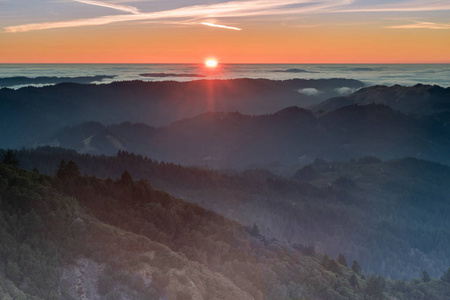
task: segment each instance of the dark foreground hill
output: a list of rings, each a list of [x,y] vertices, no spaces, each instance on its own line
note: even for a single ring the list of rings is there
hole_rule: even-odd
[[[166,81],[162,82],[118,82],[102,85],[66,83],[38,88],[30,87],[13,90],[5,88],[0,90],[0,147],[13,147],[30,146],[39,140],[66,126],[77,125],[84,122],[94,121],[106,124],[125,122],[138,122],[153,126],[162,126],[183,118],[190,117],[209,111],[238,111],[249,114],[262,114],[271,112],[293,105],[307,107],[339,94],[340,88],[358,89],[364,85],[360,81],[343,79],[309,80],[298,79],[282,81],[276,81],[261,79],[237,79],[233,80],[202,80],[187,82]],[[304,93],[305,89],[316,93]]]
[[[321,110],[330,111],[350,105],[355,105],[382,104],[390,107],[395,110],[408,114],[426,115],[439,113],[450,110],[450,88],[444,88],[437,86],[418,84],[411,87],[407,87],[398,85],[390,86],[374,86],[361,89],[350,95],[332,98],[317,105],[312,109],[315,111]]]
[[[62,160],[73,160],[79,165],[81,173],[103,177],[119,178],[124,170],[129,170],[133,177],[146,179],[155,187],[163,189],[188,201],[196,203],[250,227],[255,224],[268,239],[274,237],[285,242],[306,244],[335,257],[343,253],[350,262],[356,258],[367,273],[373,272],[396,279],[420,277],[425,269],[432,277],[440,276],[450,264],[450,224],[447,216],[450,212],[450,189],[447,183],[450,179],[450,167],[416,159],[406,159],[383,162],[375,157],[364,157],[353,162],[329,162],[318,160],[287,177],[282,177],[265,170],[228,171],[221,172],[158,162],[141,156],[122,152],[113,157],[81,155],[74,151],[52,148],[44,148],[31,151],[22,150],[16,153],[21,165],[29,169],[37,168],[48,174],[56,174],[56,165]]]
[[[443,299],[449,296],[450,270],[439,279],[432,279],[427,276],[412,282],[387,280],[381,277],[363,275],[356,261],[350,269],[342,255],[337,261],[299,245],[291,246],[261,237],[257,227],[247,228],[200,207],[172,197],[164,192],[152,188],[143,180],[134,182],[127,171],[117,180],[100,180],[94,177],[79,175],[77,166],[72,162],[59,164],[57,177],[42,176],[36,171],[28,172],[13,166],[0,164],[0,233],[2,242],[0,250],[0,296],[4,299],[251,299],[382,299],[395,297],[399,299]]]
[[[364,106],[352,105],[324,114],[315,115],[310,111],[296,107],[289,107],[271,115],[251,116],[238,113],[205,113],[196,117],[182,120],[165,127],[156,128],[141,124],[124,123],[117,125],[105,126],[98,123],[87,123],[77,126],[66,128],[47,140],[47,144],[73,149],[83,153],[115,155],[119,149],[145,155],[155,159],[191,165],[208,166],[219,168],[237,168],[260,167],[273,169],[285,166],[297,166],[321,158],[329,160],[349,160],[356,157],[372,155],[385,159],[412,157],[446,163],[450,162],[448,154],[450,150],[450,115],[444,114],[425,117],[414,117],[397,112],[386,106],[373,104]]]

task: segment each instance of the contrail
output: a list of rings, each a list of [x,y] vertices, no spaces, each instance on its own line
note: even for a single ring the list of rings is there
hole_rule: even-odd
[[[140,14],[139,10],[135,7],[126,5],[116,4],[106,2],[91,0],[73,0],[73,1],[81,3],[93,5],[98,6],[105,7],[117,10],[128,12],[135,14]]]
[[[235,27],[234,27],[222,25],[205,22],[203,22],[200,24],[212,27],[214,27],[226,29],[235,30],[239,31],[243,29]]]

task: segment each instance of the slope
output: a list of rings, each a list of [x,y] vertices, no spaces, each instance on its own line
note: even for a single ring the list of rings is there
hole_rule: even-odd
[[[395,110],[408,114],[413,114],[422,115],[439,113],[450,109],[450,88],[443,88],[439,86],[435,86],[418,84],[411,87],[407,87],[398,85],[390,86],[374,86],[361,89],[351,95],[332,98],[325,101],[313,107],[314,111],[324,110],[325,111],[330,111],[350,105],[357,105],[380,104],[388,106]]]
[[[353,162],[329,162],[319,160],[298,170],[293,176],[282,177],[263,170],[229,171],[221,172],[192,167],[186,167],[152,160],[141,156],[123,152],[114,157],[80,155],[73,151],[51,148],[44,148],[31,151],[22,150],[16,153],[22,165],[30,169],[36,167],[43,172],[55,174],[55,167],[62,159],[75,161],[83,172],[103,177],[118,178],[126,169],[136,178],[144,178],[157,188],[163,189],[190,202],[196,203],[248,226],[257,225],[260,232],[269,238],[274,237],[283,241],[308,245],[335,257],[341,253],[351,260],[357,259],[365,271],[380,274],[394,278],[412,278],[420,276],[423,270],[427,270],[431,276],[440,276],[450,264],[448,220],[450,190],[446,184],[450,179],[450,170],[447,166],[415,159],[406,159],[382,162],[379,158],[365,157]]]
[[[364,106],[347,106],[325,114],[315,115],[310,111],[296,107],[289,107],[270,115],[249,116],[238,113],[207,113],[191,118],[175,122],[168,126],[155,128],[142,124],[123,123],[118,125],[105,126],[97,123],[88,123],[64,129],[55,134],[48,144],[74,149],[83,153],[114,155],[118,150],[123,150],[149,156],[155,159],[191,165],[208,166],[216,168],[231,168],[242,169],[254,167],[275,169],[301,165],[320,157],[329,160],[346,160],[367,155],[374,155],[384,159],[396,159],[406,157],[415,157],[449,164],[448,152],[450,148],[449,113],[424,117],[414,117],[397,112],[386,106],[373,104]]]

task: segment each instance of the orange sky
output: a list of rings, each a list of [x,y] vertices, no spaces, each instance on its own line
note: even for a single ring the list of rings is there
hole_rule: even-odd
[[[80,26],[71,24],[52,23],[48,20],[37,22],[10,18],[0,23],[4,29],[0,34],[0,63],[198,63],[211,56],[223,63],[450,63],[450,27],[447,16],[450,12],[450,6],[449,10],[404,12],[390,12],[381,14],[377,12],[340,12],[274,16],[270,15],[264,20],[264,14],[250,19],[246,18],[206,19],[212,23],[236,27],[243,30],[234,30],[205,26],[201,24],[202,19],[172,22],[148,20],[113,22],[109,24]],[[32,30],[20,28],[24,32],[10,32],[19,26],[33,22]],[[45,29],[35,29],[36,24],[49,24],[55,28]],[[123,8],[119,5],[118,9],[133,10],[128,6]],[[121,5],[127,1],[116,1]],[[83,20],[77,16],[74,20]]]

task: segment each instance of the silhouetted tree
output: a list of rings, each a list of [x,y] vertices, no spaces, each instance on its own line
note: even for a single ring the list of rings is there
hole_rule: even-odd
[[[322,259],[321,264],[326,270],[331,271],[335,273],[336,273],[339,271],[339,267],[338,263],[334,260],[328,257],[329,256],[325,254]]]
[[[252,229],[250,230],[250,234],[254,236],[259,236],[260,234],[259,229],[256,224],[257,223],[254,223]]]
[[[77,167],[76,163],[71,160],[70,160],[67,165],[66,172],[69,177],[79,176],[80,175],[78,165]]]
[[[425,282],[430,282],[431,280],[431,279],[427,271],[425,271],[427,270],[423,271],[423,275],[422,280]]]
[[[133,183],[133,179],[131,175],[128,171],[124,171],[121,176],[120,181],[119,179],[119,184],[123,186],[131,186]]]
[[[57,171],[57,177],[62,178],[60,179],[67,178],[76,177],[80,175],[78,166],[71,160],[67,163],[63,160],[62,160],[59,165]]]
[[[11,165],[17,167],[19,162],[14,153],[13,150],[9,149],[8,149],[4,155],[2,161],[2,163],[9,165]]]
[[[359,274],[362,270],[360,265],[359,264],[357,260],[354,260],[352,264],[351,268],[354,272]]]
[[[337,262],[335,260],[331,259],[330,259],[327,266],[327,270],[332,271],[330,272],[338,273],[339,271],[339,266]]]
[[[337,260],[338,263],[342,265],[347,267],[347,264],[345,256],[343,254],[339,254]]]
[[[67,165],[68,164],[64,161],[66,160],[61,160],[60,164],[58,165],[57,172],[57,177],[62,178],[64,177],[65,172]]]
[[[441,280],[447,283],[450,283],[450,267],[444,274],[441,278]]]
[[[323,255],[321,262],[321,265],[325,268],[326,268],[329,262],[330,258],[329,259],[328,255],[324,254],[326,255]]]

